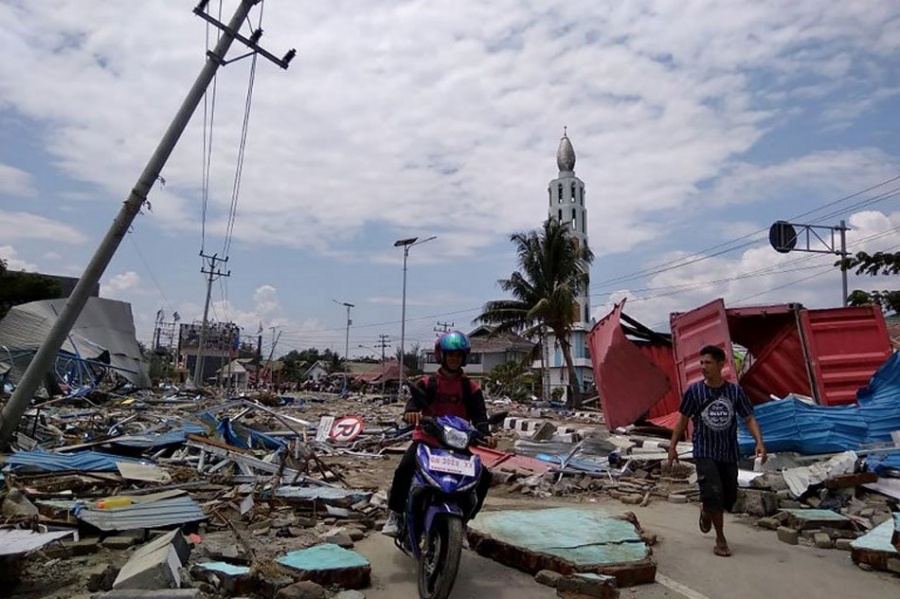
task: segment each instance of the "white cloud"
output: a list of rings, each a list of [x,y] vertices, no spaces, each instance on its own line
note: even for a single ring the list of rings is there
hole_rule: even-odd
[[[23,197],[31,197],[37,194],[36,192],[32,175],[20,169],[0,163],[0,193]]]
[[[648,278],[646,287],[635,289],[621,288],[595,296],[593,316],[599,319],[608,313],[614,302],[627,298],[626,313],[660,330],[668,328],[668,317],[671,313],[692,309],[720,297],[724,298],[727,306],[799,302],[809,307],[833,307],[841,304],[841,278],[839,270],[833,266],[837,259],[835,255],[803,253],[780,254],[771,249],[765,241],[761,241],[738,255],[728,254],[701,260],[680,268],[675,268]],[[885,213],[877,211],[864,211],[853,214],[848,220],[847,245],[850,252],[900,251],[900,213]],[[896,287],[897,277],[858,277],[850,273],[849,289],[871,290]],[[685,258],[684,252],[669,255],[660,262]]]
[[[102,284],[100,291],[101,296],[116,299],[124,299],[135,294],[142,293],[140,276],[135,271],[129,271],[117,274],[107,279],[106,283]]]
[[[86,240],[86,236],[76,229],[66,224],[46,218],[40,215],[24,212],[13,212],[0,210],[0,230],[5,241],[13,241],[30,239],[45,240],[63,243],[80,244]]]
[[[896,12],[890,3],[755,3],[736,10],[730,4],[653,2],[599,4],[585,0],[551,7],[508,0],[493,3],[459,2],[450,10],[443,4],[416,0],[394,4],[344,1],[335,6],[271,7],[266,11],[264,45],[277,54],[296,44],[300,53],[287,73],[264,61],[259,63],[235,237],[246,242],[329,251],[345,246],[367,223],[386,230],[432,231],[457,241],[444,260],[470,254],[513,231],[535,226],[545,215],[541,189],[555,173],[552,157],[562,124],[569,125],[589,194],[589,222],[600,253],[627,250],[661,235],[667,214],[676,214],[698,195],[698,185],[729,169],[741,176],[743,155],[774,127],[796,113],[798,106],[772,104],[772,96],[819,87],[836,112],[849,113],[840,101],[829,101],[835,90],[855,89],[861,97],[882,87],[890,72],[880,62],[896,53],[899,38],[884,25]],[[118,198],[130,189],[202,62],[202,24],[182,6],[81,1],[3,6],[0,14],[9,31],[0,49],[18,58],[0,67],[0,101],[50,127],[47,148],[67,175],[101,187]],[[208,233],[220,236],[226,224],[249,61],[225,68],[219,78]],[[165,169],[166,186],[153,189],[153,223],[170,231],[197,232],[199,215],[202,115],[198,113]],[[66,80],[66,102],[58,102],[54,85]],[[756,85],[760,72],[770,81],[762,94]],[[865,65],[865,81],[852,78],[859,64]],[[854,115],[871,108],[871,104],[854,104]]]
[[[6,264],[8,271],[20,271],[35,272],[38,270],[36,265],[19,258],[15,249],[11,246],[0,246],[0,257]]]

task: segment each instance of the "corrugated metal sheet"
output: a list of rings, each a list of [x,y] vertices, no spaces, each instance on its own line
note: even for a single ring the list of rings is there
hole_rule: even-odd
[[[196,502],[187,495],[183,495],[151,502],[134,504],[130,506],[116,509],[97,509],[85,507],[78,511],[77,518],[103,531],[123,531],[166,527],[204,520],[206,517]]]
[[[621,327],[621,313],[624,306],[624,301],[615,306],[611,312],[594,326],[589,335],[589,344],[595,380],[598,384],[606,424],[611,429],[631,424],[669,393],[671,385],[665,373],[626,337]]]
[[[38,533],[28,530],[8,529],[0,530],[0,556],[11,556],[25,554],[42,547],[54,541],[70,536],[74,535],[75,531],[62,531],[42,533]]]
[[[880,309],[873,306],[803,311],[801,315],[817,383],[819,402],[824,405],[839,405],[855,403],[857,391],[866,384],[875,372],[892,353],[884,319]]]
[[[842,406],[830,407],[810,405],[795,399],[785,399],[768,403],[755,407],[754,414],[760,426],[767,449],[771,452],[784,452],[793,451],[806,455],[839,452],[858,449],[867,436],[868,426],[860,410],[853,406]],[[740,419],[738,439],[742,455],[752,455],[756,443]]]
[[[893,431],[900,430],[900,354],[895,353],[878,369],[867,386],[858,391],[859,409],[868,424],[867,444],[892,441],[891,435]]]
[[[718,299],[689,312],[671,315],[670,322],[673,337],[675,364],[678,375],[678,383],[681,394],[693,383],[703,379],[699,363],[699,353],[701,348],[707,345],[715,345],[726,351],[726,364],[723,374],[726,380],[736,382],[733,360],[731,339],[723,299]]]
[[[40,450],[36,451],[22,451],[14,453],[6,460],[5,465],[12,471],[18,473],[49,472],[75,471],[80,472],[118,472],[116,462],[140,462],[130,458],[97,452],[87,451],[65,454],[53,453]]]

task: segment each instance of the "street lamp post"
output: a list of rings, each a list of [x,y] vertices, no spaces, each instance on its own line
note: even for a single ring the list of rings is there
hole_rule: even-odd
[[[404,252],[403,259],[403,280],[402,303],[401,328],[400,353],[399,367],[400,371],[399,376],[399,387],[398,391],[403,398],[403,388],[405,380],[405,370],[404,366],[405,352],[405,324],[406,302],[407,270],[407,263],[409,251],[412,246],[419,245],[436,239],[436,236],[432,236],[422,240],[420,240],[416,237],[398,240],[394,242],[394,247],[403,247]]]
[[[348,381],[347,370],[349,358],[349,329],[352,323],[350,312],[351,308],[355,307],[354,305],[346,302],[340,302],[334,299],[332,301],[337,304],[342,305],[346,308],[347,316],[345,339],[345,345],[343,383],[343,393],[349,393],[348,388]]]

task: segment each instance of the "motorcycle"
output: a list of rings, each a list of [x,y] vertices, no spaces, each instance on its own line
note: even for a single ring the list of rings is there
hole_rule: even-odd
[[[420,599],[446,599],[451,593],[458,571],[464,541],[465,525],[477,506],[476,488],[481,476],[483,468],[480,457],[471,453],[468,449],[483,437],[467,420],[454,416],[444,416],[436,418],[422,417],[420,424],[424,431],[437,440],[442,447],[436,448],[421,443],[416,451],[417,465],[406,509],[395,543],[401,551],[418,561],[418,588]]]

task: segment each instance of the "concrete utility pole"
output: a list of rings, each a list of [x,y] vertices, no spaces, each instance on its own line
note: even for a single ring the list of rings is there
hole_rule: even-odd
[[[449,332],[455,325],[455,323],[442,322],[438,321],[435,328],[433,330],[439,335],[443,333]]]
[[[347,316],[345,338],[345,345],[343,381],[343,392],[348,393],[348,375],[347,371],[349,358],[349,330],[352,323],[350,312],[351,308],[355,307],[355,305],[345,302],[340,302],[334,299],[333,302],[343,306],[346,308]]]
[[[381,392],[383,397],[385,394],[386,381],[385,378],[385,351],[387,347],[390,347],[390,337],[384,334],[380,334],[378,347],[382,348],[381,349],[382,380],[382,388]],[[401,371],[402,369],[402,362],[401,364]]]
[[[249,39],[240,34],[239,30],[258,0],[241,0],[227,26],[204,12],[209,0],[203,0],[194,8],[194,13],[223,31],[213,51],[208,51],[205,64],[174,118],[79,280],[54,324],[36,353],[0,416],[0,445],[6,444],[18,425],[20,419],[31,403],[34,393],[56,358],[63,343],[82,311],[92,290],[98,283],[121,242],[147,198],[180,137],[220,66],[227,64],[225,57],[229,48],[236,39],[251,49],[286,69],[296,53],[293,49],[280,60],[256,45],[262,30],[255,31]]]
[[[194,375],[194,383],[200,388],[203,384],[204,351],[207,333],[208,319],[208,315],[211,298],[211,291],[213,282],[221,277],[230,277],[230,271],[224,273],[218,270],[218,262],[227,263],[228,257],[219,260],[216,253],[210,256],[205,254],[201,251],[200,256],[208,261],[208,269],[202,267],[200,272],[207,275],[207,290],[197,356]]]

